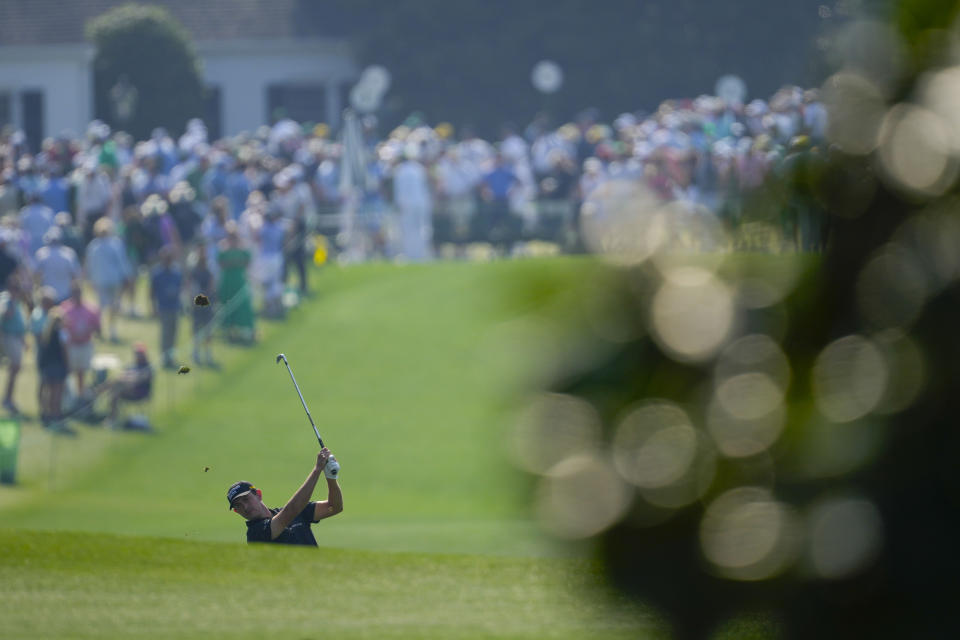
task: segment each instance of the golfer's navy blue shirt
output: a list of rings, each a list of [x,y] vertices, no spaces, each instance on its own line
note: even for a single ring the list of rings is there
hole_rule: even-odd
[[[297,545],[318,546],[311,530],[316,502],[310,502],[277,538],[271,540],[271,518],[247,521],[247,542],[267,542]],[[280,508],[269,509],[273,515],[279,514]]]

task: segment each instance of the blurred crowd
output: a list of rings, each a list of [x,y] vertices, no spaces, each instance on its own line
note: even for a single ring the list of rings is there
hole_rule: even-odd
[[[445,123],[430,126],[415,114],[389,134],[379,135],[374,117],[348,118],[342,135],[333,136],[326,125],[301,124],[284,119],[250,133],[211,141],[201,120],[192,120],[178,138],[159,128],[141,142],[96,120],[81,137],[67,134],[44,140],[40,149],[30,149],[22,132],[9,129],[0,134],[0,335],[8,372],[2,407],[16,415],[13,393],[27,340],[35,341],[41,384],[62,385],[71,372],[73,395],[83,397],[95,338],[118,342],[117,317],[154,317],[159,327],[158,354],[163,367],[176,369],[187,359],[175,351],[180,317],[192,314],[194,365],[216,367],[210,348],[214,334],[242,344],[255,341],[257,316],[282,317],[286,290],[307,294],[308,260],[323,261],[327,245],[345,259],[385,258],[420,262],[473,243],[484,243],[502,256],[515,253],[518,245],[533,239],[549,241],[566,250],[580,249],[577,220],[582,202],[608,180],[628,180],[644,184],[658,199],[710,210],[729,225],[738,223],[744,196],[797,153],[815,148],[825,136],[826,112],[815,91],[786,86],[770,98],[742,104],[712,96],[666,101],[651,113],[623,113],[607,125],[589,108],[561,127],[540,114],[524,128],[505,124],[498,139],[488,140]],[[61,413],[60,401],[40,395],[41,412],[52,424]],[[208,304],[194,304],[194,295],[201,293]],[[134,360],[146,357],[141,345]]]

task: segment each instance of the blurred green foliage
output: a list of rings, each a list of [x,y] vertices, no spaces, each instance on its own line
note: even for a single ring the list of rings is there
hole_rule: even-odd
[[[960,263],[956,259],[960,239],[955,104],[960,91],[956,1],[901,0],[881,23],[875,18],[846,34],[837,68],[874,92],[879,114],[863,148],[843,150],[844,126],[855,133],[870,107],[854,90],[834,99],[830,106],[850,117],[832,120],[829,146],[785,164],[757,196],[760,211],[773,221],[791,206],[815,207],[829,230],[822,260],[795,274],[783,299],[757,305],[748,290],[758,282],[777,283],[772,270],[715,272],[738,301],[734,327],[723,346],[749,335],[774,344],[789,376],[771,422],[780,430],[772,441],[745,453],[731,448],[731,421],[714,410],[740,411],[742,432],[754,437],[761,393],[724,386],[733,379],[727,350],[688,361],[663,336],[680,325],[708,331],[711,324],[690,319],[715,312],[708,304],[691,304],[657,324],[657,297],[690,277],[691,264],[661,265],[657,256],[643,264],[613,270],[617,294],[599,314],[621,313],[634,332],[602,360],[560,367],[548,390],[590,403],[602,420],[604,453],[614,460],[644,449],[617,446],[636,407],[653,402],[667,403],[683,411],[690,421],[672,433],[695,434],[698,448],[719,450],[709,466],[690,456],[688,476],[703,491],[693,500],[664,507],[657,492],[633,478],[629,506],[593,539],[614,583],[666,612],[678,638],[701,638],[729,632],[723,621],[751,615],[770,622],[773,638],[872,637],[957,637],[960,629],[952,595],[960,565],[955,547],[960,529],[960,477],[957,473],[960,360]],[[734,374],[775,376],[776,368],[742,357]],[[641,462],[668,465],[670,447],[659,440]],[[720,526],[724,500],[743,498],[745,491],[768,496],[730,510]],[[547,487],[561,471],[583,481],[560,463],[542,475]],[[916,117],[914,129],[902,128],[904,112]],[[931,79],[937,79],[940,104],[930,96]],[[918,180],[911,171],[917,166],[934,168]]]

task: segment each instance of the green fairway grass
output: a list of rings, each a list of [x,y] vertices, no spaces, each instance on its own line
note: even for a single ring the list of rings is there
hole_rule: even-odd
[[[414,554],[193,542],[93,534],[0,532],[0,636],[6,640],[67,639],[125,639],[358,638],[450,639],[469,638],[666,638],[654,617],[642,608],[615,601],[597,586],[597,571],[591,563],[576,560],[502,558],[476,555]]]
[[[544,552],[543,541],[530,521],[521,477],[505,457],[504,435],[509,427],[511,398],[519,397],[538,362],[522,350],[502,349],[496,337],[508,325],[572,291],[595,266],[583,259],[477,265],[462,263],[411,266],[375,265],[323,271],[314,281],[318,293],[281,324],[268,327],[265,340],[254,348],[231,353],[229,365],[220,374],[161,375],[167,385],[177,385],[178,402],[154,412],[157,434],[103,433],[83,426],[76,441],[59,439],[53,456],[44,447],[21,462],[26,485],[0,493],[20,493],[3,511],[3,527],[79,530],[211,540],[242,540],[243,520],[226,509],[225,490],[234,481],[247,478],[263,490],[266,503],[280,507],[299,485],[315,461],[317,442],[285,368],[275,363],[275,353],[285,352],[325,441],[341,461],[346,513],[317,527],[319,540],[329,546],[399,551],[474,552],[528,555]],[[58,474],[79,464],[82,472]],[[540,299],[531,300],[528,291],[537,291]],[[87,467],[75,459],[91,457]]]
[[[609,292],[595,260],[568,257],[480,264],[459,262],[413,265],[372,264],[314,271],[313,294],[282,323],[261,324],[262,339],[252,348],[216,346],[223,371],[194,370],[184,376],[161,371],[149,413],[158,432],[149,435],[109,431],[80,425],[77,439],[52,438],[35,423],[25,422],[18,485],[0,490],[0,638],[241,638],[245,637],[452,638],[628,638],[664,637],[649,613],[608,600],[598,590],[599,577],[588,548],[549,540],[532,519],[530,480],[511,464],[506,443],[518,410],[573,351],[587,362],[603,357],[612,345],[598,336],[616,330],[617,317],[596,316]],[[225,490],[238,479],[253,481],[269,506],[283,506],[315,463],[318,444],[285,368],[274,357],[284,351],[326,443],[341,461],[345,512],[313,526],[321,550],[246,546],[243,519],[228,510]],[[123,324],[124,337],[156,343],[157,326],[143,321]],[[186,320],[180,338],[181,353],[190,353]],[[34,393],[27,371],[17,395]],[[322,480],[313,498],[327,496]],[[97,346],[121,354],[130,349]]]

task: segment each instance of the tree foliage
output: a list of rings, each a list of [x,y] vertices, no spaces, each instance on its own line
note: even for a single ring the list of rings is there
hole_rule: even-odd
[[[887,87],[881,107],[887,117],[871,125],[877,149],[843,146],[865,117],[862,95],[850,90],[831,102],[833,123],[830,148],[818,170],[785,181],[787,196],[809,191],[828,214],[832,231],[826,253],[788,288],[782,301],[757,306],[744,298],[726,351],[693,360],[675,352],[654,319],[659,292],[674,290],[662,260],[613,272],[610,304],[590,317],[621,317],[620,325],[631,328],[596,358],[564,361],[550,390],[589,402],[602,419],[607,450],[618,456],[617,441],[631,412],[650,403],[667,403],[689,419],[684,434],[695,437],[687,475],[675,483],[637,484],[634,499],[594,541],[613,582],[668,615],[677,638],[706,638],[729,622],[757,616],[777,627],[771,638],[850,638],[959,637],[960,623],[951,594],[960,566],[955,546],[960,529],[960,477],[955,471],[960,442],[956,426],[960,400],[954,385],[960,374],[960,268],[955,258],[960,240],[960,191],[954,147],[943,153],[922,145],[896,146],[902,140],[956,134],[955,106],[930,101],[929,87],[937,83],[944,95],[957,95],[957,1],[901,0],[890,14],[898,65],[847,66],[826,85],[834,88],[853,78],[863,87]],[[732,348],[741,335],[772,346],[787,374],[776,411],[776,436],[758,447],[762,410],[747,416],[723,403],[755,402],[764,395],[742,388],[735,400],[726,385],[743,373],[777,376],[758,354]],[[721,275],[734,290],[757,280],[774,283],[785,258],[753,256]],[[688,451],[645,432],[655,444],[641,460],[649,474],[677,469],[667,452]],[[714,327],[694,321],[717,308],[693,302],[666,317],[676,326],[689,322],[703,332]],[[940,159],[944,173],[915,181],[907,170]],[[872,352],[874,365],[844,369],[861,356],[835,354],[850,347]],[[902,113],[925,113],[924,126],[907,134]],[[876,396],[864,405],[855,390],[873,382]],[[650,424],[669,434],[674,423],[647,419]],[[879,50],[880,39],[857,48],[854,53]],[[752,493],[747,508],[724,508]],[[683,268],[702,269],[703,256]],[[640,450],[636,440],[619,452]]]
[[[172,131],[181,131],[189,118],[202,115],[204,90],[197,56],[189,34],[165,9],[156,6],[128,4],[113,9],[90,21],[87,26],[87,37],[95,45],[94,76],[95,112],[99,118],[115,127],[126,129],[138,138],[148,137],[154,127],[163,126]],[[116,98],[110,94],[119,83],[133,88],[136,97],[132,112],[128,118],[117,117]]]
[[[642,2],[592,2],[585,0],[563,0],[512,2],[508,0],[415,0],[390,4],[373,0],[334,0],[324,5],[346,23],[343,29],[356,41],[364,63],[384,64],[393,74],[393,85],[383,113],[389,119],[401,119],[414,110],[423,110],[430,120],[448,120],[458,125],[474,123],[488,133],[505,120],[527,121],[536,111],[547,109],[558,119],[568,119],[587,106],[597,107],[609,119],[621,112],[655,108],[663,99],[689,97],[712,92],[717,77],[734,72],[747,80],[754,96],[767,97],[784,83],[804,83],[820,81],[811,51],[824,20],[818,12],[819,0],[777,3],[738,0],[720,3],[705,3],[698,0],[646,0]],[[531,85],[530,74],[534,63],[549,58],[560,64],[566,77],[563,88],[555,95],[543,97]]]

